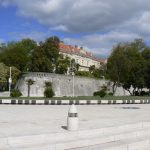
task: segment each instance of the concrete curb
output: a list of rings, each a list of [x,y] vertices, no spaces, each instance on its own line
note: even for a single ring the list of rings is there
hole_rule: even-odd
[[[0,99],[0,104],[10,104],[27,105],[73,105],[71,104],[80,105],[103,105],[110,104],[108,105],[113,104],[150,104],[150,99],[142,100],[37,100],[23,99],[25,100],[19,99]]]

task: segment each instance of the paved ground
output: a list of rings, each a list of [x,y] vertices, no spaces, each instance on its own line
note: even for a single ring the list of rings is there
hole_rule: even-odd
[[[27,135],[46,133],[55,132],[53,133],[60,132],[69,132],[64,129],[63,130],[62,126],[66,126],[66,123],[68,110],[70,106],[64,105],[42,105],[0,105],[0,137],[18,136]],[[93,128],[99,128],[109,126],[118,125],[126,123],[132,123],[146,121],[150,121],[150,105],[148,104],[144,104],[140,105],[137,104],[133,105],[91,105],[77,106],[78,111],[79,115],[80,125],[80,130],[88,129]]]

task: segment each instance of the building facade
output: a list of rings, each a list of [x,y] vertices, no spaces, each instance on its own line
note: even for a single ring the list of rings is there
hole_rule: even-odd
[[[70,58],[70,59],[74,59],[76,64],[79,64],[79,71],[89,71],[90,66],[95,66],[95,68],[98,68],[96,69],[100,68],[100,66],[104,63],[106,63],[106,60],[98,58],[97,57],[93,55],[94,54],[83,49],[83,47],[82,47],[67,45],[62,42],[59,44],[60,54],[63,54],[61,55],[66,56]]]

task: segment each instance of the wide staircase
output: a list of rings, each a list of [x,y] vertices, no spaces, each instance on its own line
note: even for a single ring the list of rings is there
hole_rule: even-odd
[[[118,126],[113,126],[105,128],[75,131],[71,132],[66,130],[66,131],[59,133],[54,133],[35,135],[16,137],[10,137],[0,138],[0,150],[150,150],[150,122],[136,122],[138,123],[130,124],[126,124]]]

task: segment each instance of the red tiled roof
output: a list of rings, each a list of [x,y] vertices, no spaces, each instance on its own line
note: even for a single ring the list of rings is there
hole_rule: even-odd
[[[62,52],[70,54],[82,55],[83,57],[87,57],[92,59],[98,61],[98,62],[107,63],[107,60],[106,59],[102,59],[98,58],[95,56],[94,56],[92,52],[85,51],[85,54],[83,54],[81,53],[81,49],[76,47],[77,46],[66,45],[63,43],[61,43],[59,44],[60,52]]]

